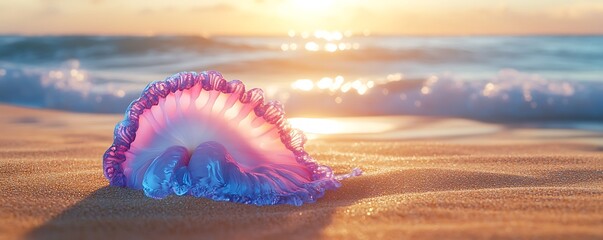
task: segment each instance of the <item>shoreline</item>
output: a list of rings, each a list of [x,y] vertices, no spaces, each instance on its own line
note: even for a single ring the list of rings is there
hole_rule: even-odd
[[[0,239],[80,239],[133,238],[157,239],[216,238],[296,238],[361,239],[422,238],[426,239],[507,238],[585,239],[602,238],[603,206],[600,200],[603,196],[602,132],[572,129],[518,127],[453,118],[401,117],[379,120],[394,126],[375,133],[317,135],[306,144],[308,152],[320,162],[333,167],[335,173],[343,173],[360,166],[365,175],[343,181],[340,189],[329,192],[315,203],[301,206],[277,206],[261,207],[185,197],[171,196],[164,200],[149,199],[140,191],[110,187],[102,174],[101,164],[102,154],[112,142],[113,127],[123,115],[76,113],[19,107],[0,104],[0,128],[3,132],[0,143]],[[348,119],[354,125],[359,123]]]

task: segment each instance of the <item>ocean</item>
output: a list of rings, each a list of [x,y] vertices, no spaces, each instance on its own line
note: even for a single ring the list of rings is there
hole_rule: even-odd
[[[376,116],[393,115],[421,115],[455,117],[501,122],[531,120],[603,121],[603,36],[474,36],[452,37],[374,36],[350,36],[335,32],[316,32],[305,36],[264,37],[139,36],[0,36],[0,102],[34,107],[98,113],[123,113],[130,102],[136,98],[148,83],[165,78],[182,71],[218,70],[228,79],[241,79],[249,88],[258,87],[264,89],[269,98],[283,102],[288,115],[300,117]]]

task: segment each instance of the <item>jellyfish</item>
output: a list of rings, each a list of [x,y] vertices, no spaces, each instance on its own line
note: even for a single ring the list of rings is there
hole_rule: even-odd
[[[277,101],[265,101],[263,91],[257,88],[246,91],[245,85],[239,80],[226,81],[217,71],[205,71],[200,73],[190,72],[178,73],[164,80],[151,83],[145,88],[140,97],[132,102],[127,109],[123,120],[116,125],[114,132],[114,141],[103,157],[104,174],[110,185],[140,190],[148,197],[159,199],[172,195],[189,195],[221,201],[260,205],[289,204],[299,206],[305,203],[311,203],[322,197],[327,190],[334,190],[341,186],[341,180],[362,174],[358,167],[347,174],[335,175],[330,167],[318,163],[303,148],[307,140],[303,132],[290,126],[286,118],[283,106]]]

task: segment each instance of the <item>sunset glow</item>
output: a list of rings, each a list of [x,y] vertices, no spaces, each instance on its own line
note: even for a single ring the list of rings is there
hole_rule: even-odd
[[[333,0],[291,0],[291,2],[294,6],[295,7],[304,11],[317,12],[329,11],[331,6],[333,5]]]
[[[274,1],[267,0],[243,1],[225,0],[220,2],[187,0],[174,2],[136,0],[125,2],[108,0],[98,1],[54,1],[25,0],[0,2],[0,33],[35,34],[99,34],[144,35],[175,34],[198,35],[284,35],[299,37],[315,37],[335,42],[352,33],[432,35],[505,34],[603,34],[603,29],[592,23],[603,22],[603,2],[595,0],[572,1],[552,0],[517,1],[513,0],[475,2],[467,0],[445,1],[429,0],[423,1],[347,0],[296,0]],[[335,50],[335,44],[319,48],[330,52]],[[337,50],[347,47],[337,45]]]

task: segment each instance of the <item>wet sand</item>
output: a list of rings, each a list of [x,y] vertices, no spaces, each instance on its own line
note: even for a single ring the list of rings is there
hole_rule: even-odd
[[[413,117],[397,117],[385,121],[395,121],[394,128],[382,134],[346,134],[315,138],[309,141],[306,149],[320,162],[332,166],[337,173],[345,173],[358,166],[366,172],[363,176],[346,180],[338,191],[331,191],[316,203],[300,206],[275,206],[261,207],[185,197],[172,197],[162,200],[149,199],[139,191],[110,187],[102,175],[101,156],[112,141],[112,129],[121,116],[113,115],[80,114],[0,105],[0,239],[255,239],[465,239],[469,238],[558,239],[603,239],[603,132],[480,123],[468,120]]]

